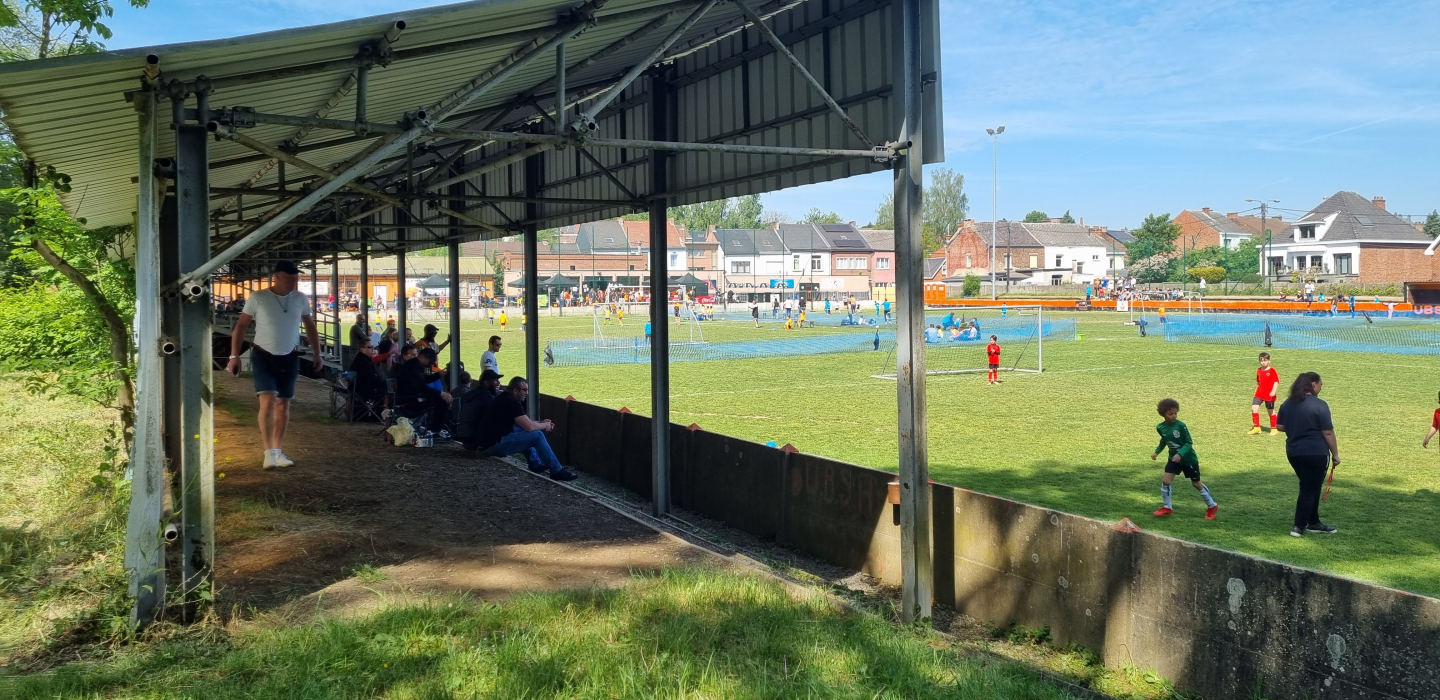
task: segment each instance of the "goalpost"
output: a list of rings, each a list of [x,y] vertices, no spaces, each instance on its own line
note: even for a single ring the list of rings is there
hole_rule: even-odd
[[[648,314],[628,316],[629,324],[621,325],[620,310],[626,309],[627,305],[617,302],[613,303],[599,303],[592,305],[593,339],[595,348],[629,347],[649,343],[644,334],[644,328],[647,323],[657,322],[672,323],[669,313],[677,302],[666,302],[667,315],[660,319],[651,319]],[[705,343],[698,316],[698,307],[691,299],[683,302],[680,316],[673,322],[685,324],[684,330],[671,328],[670,345],[699,345]],[[641,305],[648,310],[648,304]]]
[[[1038,374],[1043,372],[1043,353],[1047,328],[1043,307],[1038,305],[990,306],[961,307],[950,310],[927,309],[925,323],[927,330],[933,325],[940,327],[941,337],[939,341],[927,340],[924,345],[926,361],[926,376],[979,373],[988,372],[985,349],[994,334],[1002,348],[1001,371]],[[877,379],[896,380],[894,344],[892,339],[889,352],[879,372],[870,376]],[[955,338],[954,328],[960,330],[959,338]]]

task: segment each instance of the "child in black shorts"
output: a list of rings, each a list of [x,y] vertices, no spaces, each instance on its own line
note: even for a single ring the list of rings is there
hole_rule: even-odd
[[[1155,460],[1161,451],[1168,448],[1169,458],[1166,464],[1161,488],[1162,507],[1152,514],[1156,517],[1165,517],[1173,512],[1171,498],[1172,494],[1171,485],[1176,474],[1182,473],[1191,480],[1193,485],[1207,504],[1205,519],[1214,521],[1218,506],[1201,480],[1198,458],[1193,448],[1193,442],[1186,425],[1178,419],[1179,404],[1175,399],[1165,398],[1158,403],[1157,412],[1165,419],[1155,427],[1160,436],[1159,444],[1152,453],[1151,459]]]

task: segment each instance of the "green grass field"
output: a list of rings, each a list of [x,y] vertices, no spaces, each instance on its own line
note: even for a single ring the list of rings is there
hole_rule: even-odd
[[[796,698],[877,699],[924,698],[1065,699],[1077,697],[1020,665],[970,655],[925,629],[894,626],[877,617],[835,609],[824,598],[796,601],[778,583],[757,577],[705,570],[672,570],[656,576],[641,576],[620,590],[589,590],[521,596],[499,604],[458,597],[391,605],[361,619],[330,619],[292,627],[261,623],[220,636],[203,628],[174,640],[133,647],[97,663],[73,663],[43,674],[0,679],[0,694],[16,698],[398,698]]]
[[[1323,396],[1331,405],[1343,459],[1330,500],[1321,506],[1322,518],[1341,529],[1333,536],[1288,537],[1297,482],[1284,457],[1283,436],[1248,436],[1257,347],[1167,343],[1162,337],[1139,338],[1122,313],[1095,312],[1078,317],[1083,340],[1046,343],[1044,374],[1005,374],[1001,387],[986,386],[983,374],[931,376],[928,381],[930,470],[937,481],[1110,521],[1127,516],[1147,530],[1430,595],[1440,595],[1440,532],[1429,526],[1440,518],[1440,444],[1420,448],[1436,402],[1435,357],[1343,352],[1272,350],[1285,388],[1299,371],[1317,371],[1325,380]],[[886,470],[897,468],[896,383],[870,378],[884,363],[887,347],[876,353],[685,363],[672,365],[672,420],[759,442],[793,443],[801,451]],[[1158,506],[1161,464],[1147,459],[1157,442],[1155,402],[1166,396],[1177,398],[1195,439],[1205,479],[1221,506],[1217,521],[1203,521],[1203,502],[1181,479],[1175,490],[1176,514],[1159,522],[1149,514]],[[649,413],[649,365],[542,368],[542,391],[606,406]],[[772,321],[755,330],[748,321],[704,324],[707,341],[770,338],[839,332],[836,327],[783,332]],[[589,315],[541,318],[542,340],[590,337],[593,325]],[[512,321],[499,362],[506,375],[523,371],[523,335]],[[483,322],[465,322],[463,356],[475,368],[492,327]],[[645,318],[631,316],[624,332],[641,334]],[[974,365],[984,361],[976,347]]]

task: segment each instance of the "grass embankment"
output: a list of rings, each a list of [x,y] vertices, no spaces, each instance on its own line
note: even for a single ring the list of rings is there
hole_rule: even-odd
[[[873,617],[835,608],[823,598],[796,600],[776,583],[753,576],[707,570],[678,570],[652,577],[639,577],[624,589],[526,595],[498,605],[455,597],[393,607],[357,620],[332,619],[290,628],[259,624],[229,636],[199,634],[129,650],[100,665],[74,664],[44,675],[10,680],[15,697],[201,698],[462,697],[495,698],[778,698],[1067,698],[1073,696],[1018,665],[967,656],[933,633],[896,627]]]
[[[934,480],[1110,521],[1125,517],[1160,533],[1430,595],[1440,595],[1440,534],[1430,524],[1440,518],[1435,451],[1419,446],[1435,407],[1435,357],[1272,349],[1284,388],[1301,371],[1318,371],[1325,379],[1323,396],[1331,405],[1344,461],[1321,516],[1341,529],[1337,536],[1289,538],[1297,481],[1284,458],[1283,436],[1248,436],[1258,347],[1168,343],[1152,317],[1152,336],[1140,339],[1124,313],[1094,312],[1077,316],[1083,341],[1046,343],[1044,375],[1006,374],[1000,387],[987,387],[982,374],[935,376],[928,378],[930,467]],[[869,377],[885,368],[886,346],[878,352],[674,364],[671,369],[671,420],[759,442],[793,443],[801,451],[891,471],[897,467],[895,383]],[[1221,505],[1218,521],[1203,521],[1201,499],[1184,483],[1175,488],[1176,515],[1155,520],[1161,466],[1147,458],[1157,442],[1155,402],[1166,396],[1177,398],[1196,442],[1204,478]],[[646,414],[650,405],[648,364],[542,368],[540,386],[547,393]],[[719,341],[790,337],[841,331],[836,327],[786,331],[766,318],[758,330],[745,320],[703,324],[706,339]],[[585,338],[593,331],[589,316],[542,317],[542,340]],[[492,327],[483,322],[465,322],[463,352],[468,366],[476,367]],[[523,372],[523,335],[512,326],[499,359],[504,372]],[[930,350],[930,363],[956,366],[971,352],[974,367],[985,362],[979,348]],[[606,335],[641,334],[644,317],[633,317],[624,328],[606,327]]]
[[[115,413],[68,397],[41,399],[27,394],[19,382],[0,379],[0,394],[10,398],[0,403],[0,536],[0,667],[62,646],[107,641],[123,636],[128,608],[123,571],[123,536],[129,485],[116,478],[119,458],[107,450],[115,420]]]

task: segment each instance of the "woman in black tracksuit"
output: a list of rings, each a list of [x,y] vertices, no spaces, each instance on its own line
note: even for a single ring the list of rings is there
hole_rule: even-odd
[[[1318,514],[1319,501],[1327,470],[1341,463],[1328,404],[1318,398],[1322,385],[1321,376],[1313,372],[1304,372],[1297,376],[1291,388],[1289,396],[1278,411],[1277,429],[1287,435],[1286,452],[1289,463],[1299,479],[1300,484],[1291,536],[1302,537],[1308,533],[1335,533],[1338,529],[1320,522]]]

